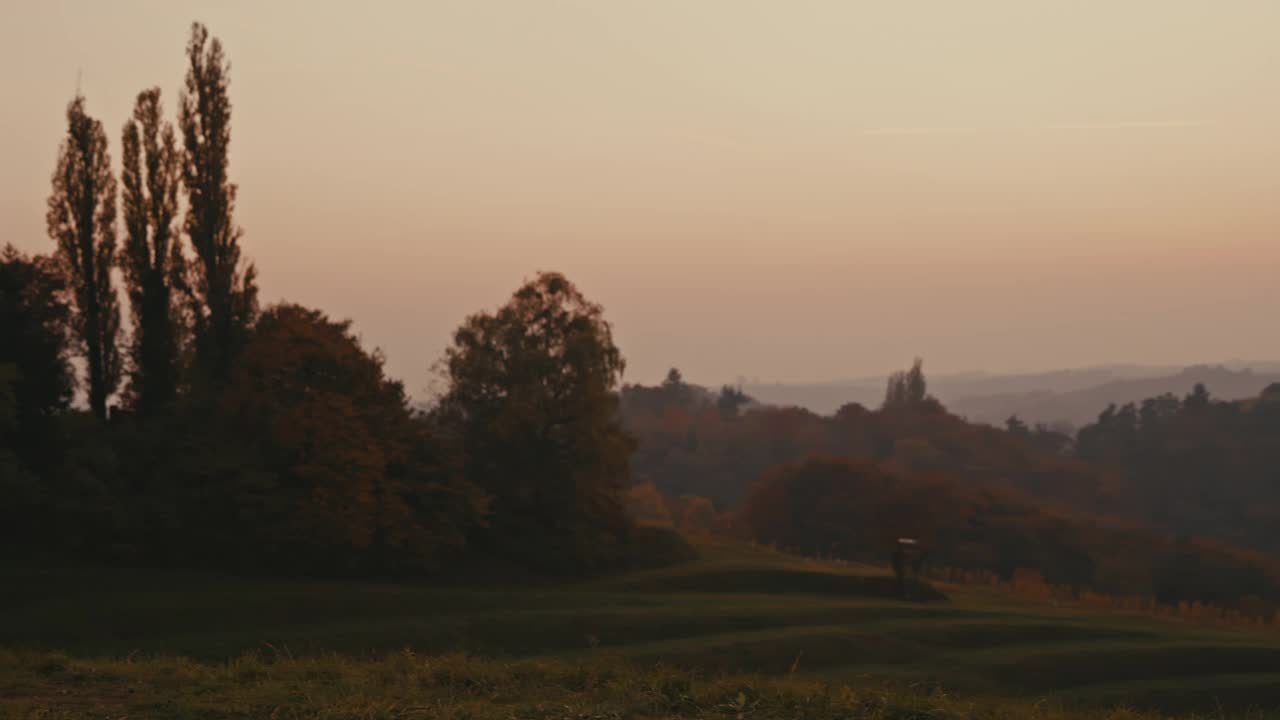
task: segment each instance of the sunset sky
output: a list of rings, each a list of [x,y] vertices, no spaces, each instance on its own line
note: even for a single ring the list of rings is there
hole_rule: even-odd
[[[656,382],[671,364],[698,382],[822,380],[887,371],[921,355],[932,372],[1055,368],[1118,361],[1168,364],[1280,356],[1280,4],[1271,0],[985,0],[918,2],[699,0],[459,0],[455,2],[71,2],[4,0],[0,17],[0,239],[27,251],[49,251],[43,214],[67,104],[79,83],[91,113],[105,122],[118,163],[120,129],[139,90],[157,84],[174,116],[190,22],[199,19],[223,42],[232,65],[232,177],[238,184],[244,252],[259,266],[264,300],[294,300],[352,320],[368,344],[384,348],[392,371],[420,396],[453,328],[474,311],[494,308],[536,270],[562,270],[607,311],[634,382]]]

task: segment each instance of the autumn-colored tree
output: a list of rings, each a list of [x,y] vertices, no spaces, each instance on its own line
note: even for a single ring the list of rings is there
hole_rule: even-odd
[[[663,526],[672,526],[674,522],[667,500],[651,481],[634,485],[627,491],[626,506],[631,517],[639,522]]]
[[[720,529],[721,523],[720,517],[713,504],[708,498],[703,497],[686,495],[678,498],[675,504],[676,508],[676,524],[679,529],[687,533],[697,535],[704,535],[712,533]]]
[[[422,423],[413,417],[401,385],[385,377],[381,355],[364,351],[346,323],[333,321],[319,311],[283,304],[264,312],[234,370],[224,395],[224,414],[258,447],[264,468],[274,474],[274,482],[258,487],[237,488],[236,504],[252,522],[248,531],[262,554],[301,560],[347,571],[385,561],[403,570],[421,570],[439,563],[447,552],[461,545],[467,529],[478,521],[484,506],[481,496],[424,445],[435,442]]]
[[[197,365],[208,378],[219,381],[225,377],[235,356],[245,340],[257,309],[256,271],[253,265],[242,261],[240,243],[242,232],[233,219],[237,187],[228,179],[228,151],[230,143],[231,104],[228,96],[229,68],[219,39],[210,37],[206,26],[195,22],[187,48],[188,67],[180,103],[179,124],[184,146],[182,175],[188,201],[185,228],[194,256],[188,284],[193,316]]]
[[[1155,595],[1160,601],[1199,600],[1229,606],[1248,594],[1271,600],[1280,599],[1280,565],[1267,556],[1191,537],[1171,544],[1162,533],[1046,507],[1022,493],[1007,488],[965,487],[938,475],[927,476],[893,471],[876,465],[837,458],[814,457],[770,471],[755,486],[739,514],[740,526],[754,539],[814,555],[831,554],[882,562],[894,537],[908,536],[920,539],[939,566],[993,571],[1006,580],[1032,569],[1049,584],[1076,593],[1088,588],[1114,593]]]
[[[84,96],[77,96],[67,108],[67,132],[59,151],[46,218],[48,233],[55,243],[74,303],[73,327],[85,360],[89,383],[88,392],[90,408],[96,417],[106,420],[108,399],[118,387],[121,371],[117,341],[120,325],[119,303],[111,276],[115,258],[116,187],[102,123],[86,114]]]
[[[617,387],[625,365],[600,306],[587,300],[563,275],[544,272],[515,292],[510,301],[496,312],[472,315],[456,332],[443,362],[450,388],[440,401],[439,414],[456,431],[464,449],[466,475],[493,496],[491,526],[484,536],[493,551],[528,564],[561,571],[586,570],[606,562],[630,528],[622,500],[633,443],[619,425]]]
[[[173,302],[174,289],[182,287],[185,265],[180,243],[174,241],[182,161],[172,125],[164,121],[159,88],[152,88],[138,94],[132,118],[125,124],[122,134],[123,159],[121,179],[123,212],[127,234],[121,265],[130,301],[134,327],[130,352],[131,366],[130,399],[139,411],[149,415],[171,403],[176,393],[180,320]]]

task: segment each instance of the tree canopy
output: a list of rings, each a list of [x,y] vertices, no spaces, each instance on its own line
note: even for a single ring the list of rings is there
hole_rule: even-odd
[[[278,305],[263,313],[233,371],[222,400],[225,416],[260,452],[261,467],[271,474],[270,482],[238,488],[237,504],[254,529],[259,551],[355,570],[362,565],[415,563],[426,568],[461,545],[469,524],[478,523],[484,505],[477,490],[440,464],[426,464],[423,446],[438,442],[427,425],[413,417],[401,384],[385,377],[382,356],[364,350],[350,331],[350,323],[331,320],[321,312],[296,305]]]
[[[454,429],[463,447],[466,474],[494,498],[487,541],[498,553],[567,571],[599,563],[625,539],[628,525],[621,498],[629,476],[628,458],[634,444],[619,425],[617,388],[625,365],[600,306],[587,300],[563,275],[544,272],[517,290],[508,303],[495,312],[472,315],[455,333],[443,366],[450,388],[438,407],[443,423]]]

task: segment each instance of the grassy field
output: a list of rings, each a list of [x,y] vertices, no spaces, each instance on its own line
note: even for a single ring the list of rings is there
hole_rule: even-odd
[[[1225,714],[1280,708],[1280,638],[1269,631],[1207,627],[1110,612],[1058,609],[1020,602],[986,591],[944,588],[950,599],[907,603],[891,599],[892,582],[879,571],[828,566],[747,548],[705,546],[699,562],[565,587],[463,589],[428,585],[271,581],[208,575],[109,570],[0,570],[0,711],[14,717],[257,717],[340,717],[995,717],[1107,715],[1117,704],[1171,712]]]

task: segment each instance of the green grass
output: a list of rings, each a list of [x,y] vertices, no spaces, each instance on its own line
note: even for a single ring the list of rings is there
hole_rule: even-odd
[[[434,709],[422,717],[564,717],[536,706],[574,707],[578,717],[733,716],[738,691],[760,706],[742,717],[1021,717],[1033,711],[1051,717],[1089,716],[1120,704],[1177,712],[1232,712],[1280,709],[1280,637],[1271,631],[1208,627],[1111,612],[1049,608],[977,591],[949,587],[950,600],[905,603],[892,598],[892,585],[878,569],[822,565],[746,547],[704,546],[697,562],[569,586],[461,588],[419,583],[349,583],[250,579],[206,574],[90,569],[0,569],[0,717],[90,717],[94,702],[124,709],[112,717],[258,717],[281,705],[296,714],[276,717],[411,717],[414,704]],[[494,690],[488,696],[439,679],[442,669]],[[684,688],[675,697],[655,689],[672,683]],[[951,698],[982,698],[978,706]]]

